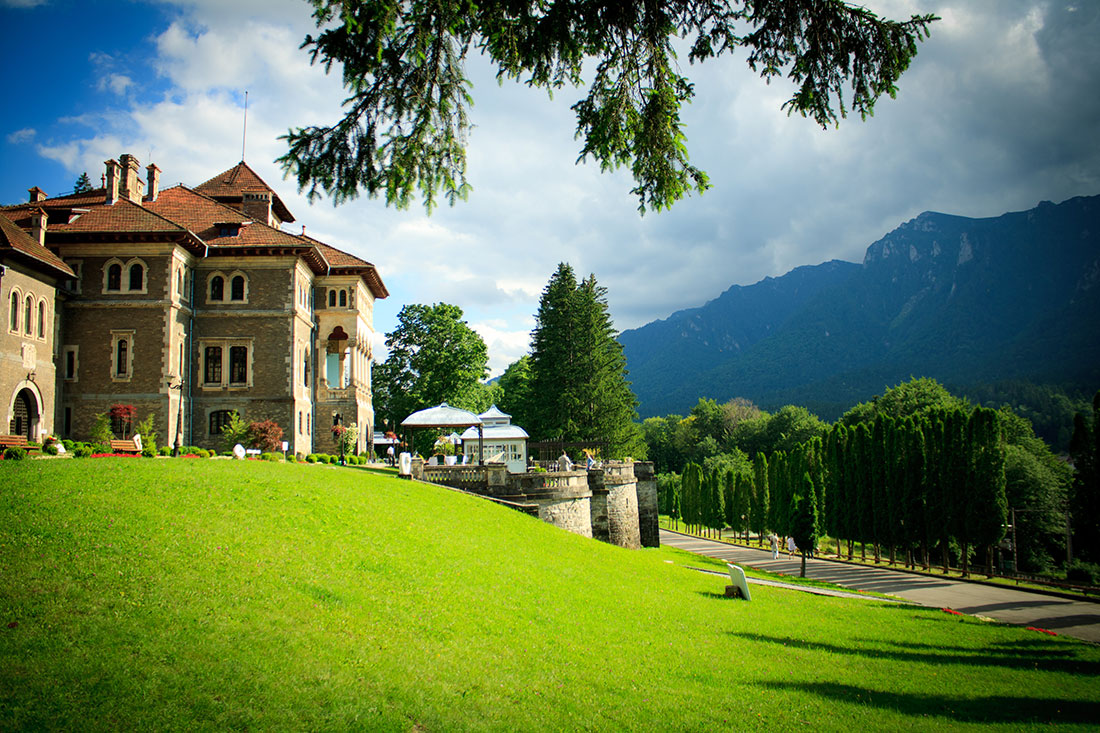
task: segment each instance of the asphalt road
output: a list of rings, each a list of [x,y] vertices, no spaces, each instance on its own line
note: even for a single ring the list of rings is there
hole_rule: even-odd
[[[1008,623],[1039,628],[1100,644],[1100,603],[1082,600],[1074,600],[1006,587],[1001,587],[819,559],[806,559],[806,577],[828,581],[844,587],[890,594],[918,604],[951,609],[968,614],[987,617]],[[784,551],[778,560],[773,560],[769,550],[757,550],[689,536],[662,529],[660,535],[661,544],[747,566],[797,576],[800,568],[800,557],[789,559]]]

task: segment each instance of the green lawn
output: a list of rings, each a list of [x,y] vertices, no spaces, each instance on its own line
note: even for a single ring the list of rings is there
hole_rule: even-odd
[[[1100,718],[1100,649],[1072,640],[907,606],[823,597],[754,585],[752,603],[723,598],[724,579],[684,568],[704,561],[670,549],[629,551],[571,535],[508,509],[448,490],[334,466],[200,460],[88,459],[0,462],[0,729],[235,729],[562,730],[585,729],[786,730],[809,725],[820,730],[909,730],[1044,727],[1092,729]]]

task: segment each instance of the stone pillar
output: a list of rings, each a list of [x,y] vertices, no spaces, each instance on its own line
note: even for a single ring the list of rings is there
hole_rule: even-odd
[[[609,541],[613,544],[630,549],[637,549],[641,547],[639,527],[639,518],[636,484],[632,463],[612,462],[605,467],[604,484],[607,494],[607,511],[609,534]]]
[[[636,484],[640,539],[642,547],[660,547],[659,534],[658,501],[657,488],[653,462],[634,462],[634,472]]]
[[[591,536],[595,539],[610,542],[610,537],[608,517],[608,491],[605,487],[605,472],[601,469],[593,469],[588,471],[588,485],[592,495],[590,502],[591,528]]]

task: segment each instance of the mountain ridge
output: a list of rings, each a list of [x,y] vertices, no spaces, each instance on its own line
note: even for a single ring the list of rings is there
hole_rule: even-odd
[[[1100,340],[1093,336],[1100,328],[1100,196],[1078,196],[1056,205],[1046,200],[1033,209],[978,219],[926,210],[867,246],[862,265],[834,260],[746,286],[733,286],[715,300],[619,335],[643,416],[687,411],[702,396],[724,401],[739,395],[771,409],[787,402],[817,404],[827,418],[911,376],[930,376],[955,385],[1015,378],[1082,381],[1100,379]],[[693,334],[728,335],[758,333],[760,337],[721,352]],[[781,292],[791,299],[760,321],[757,313],[776,305],[769,292]],[[692,322],[693,335],[683,327]]]

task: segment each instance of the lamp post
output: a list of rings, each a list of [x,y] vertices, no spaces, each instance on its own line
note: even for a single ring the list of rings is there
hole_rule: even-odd
[[[184,381],[182,377],[171,377],[167,384],[169,390],[179,390],[177,423],[173,451],[173,457],[179,457],[182,447],[182,435],[183,413],[183,397]]]

